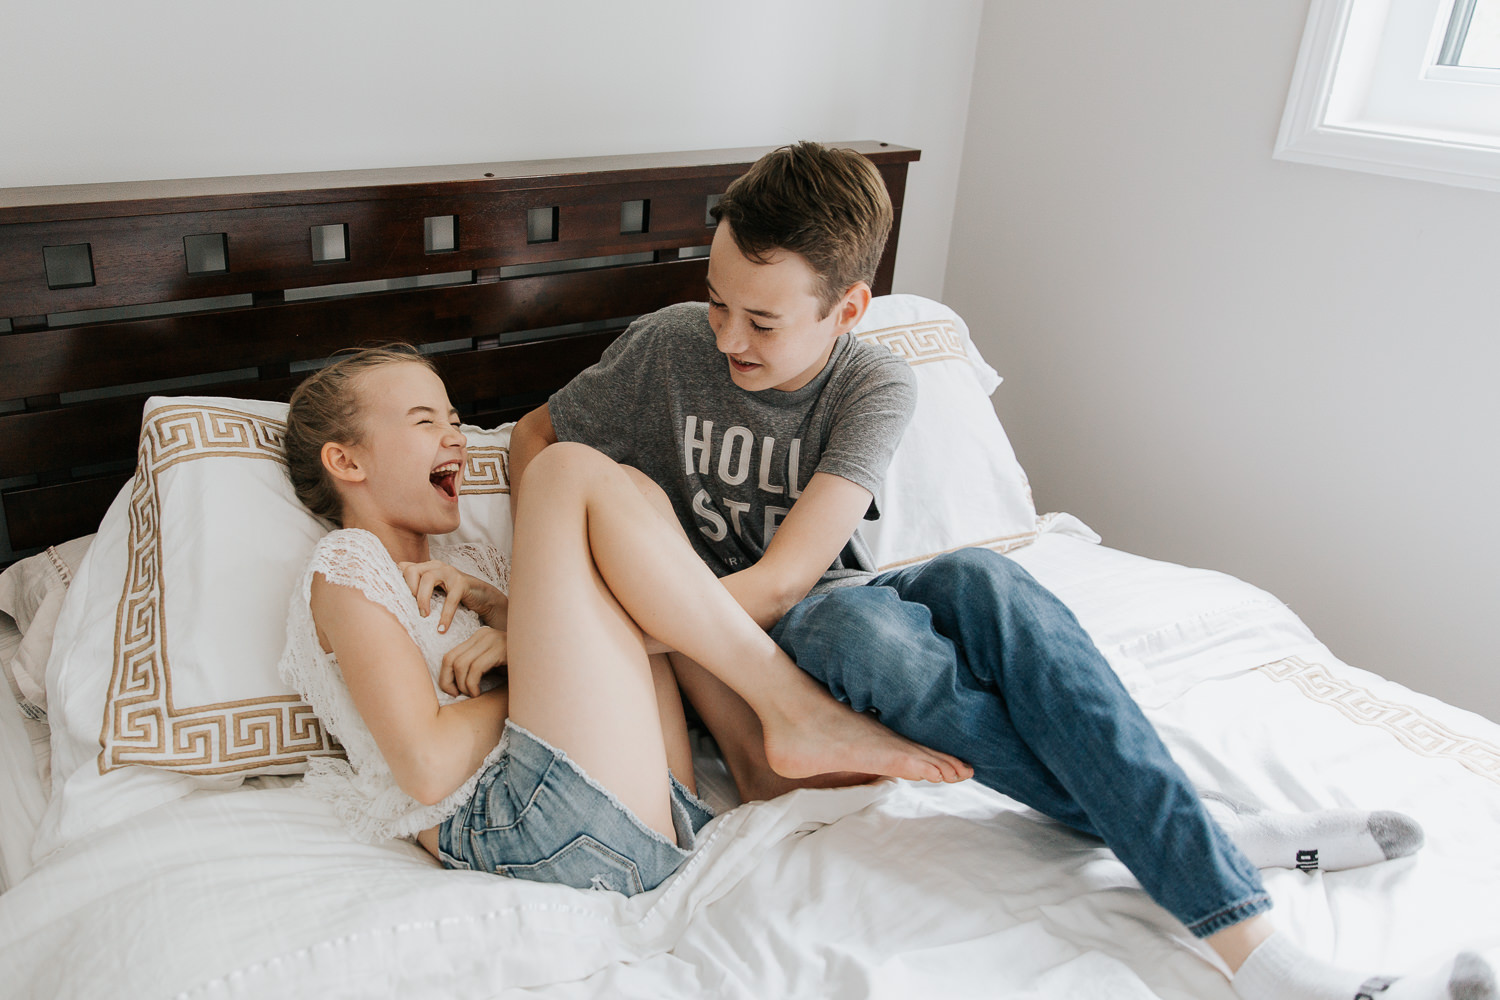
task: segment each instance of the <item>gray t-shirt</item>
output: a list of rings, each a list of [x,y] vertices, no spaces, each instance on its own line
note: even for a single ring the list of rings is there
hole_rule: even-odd
[[[808,385],[793,391],[746,391],[733,383],[725,357],[717,350],[705,303],[682,303],[640,318],[602,354],[601,360],[551,397],[548,412],[559,440],[586,443],[622,463],[639,468],[666,491],[697,552],[718,576],[748,567],[761,557],[775,530],[816,471],[841,476],[875,493],[916,403],[915,380],[907,364],[886,349],[861,343],[851,333],[840,337],[825,368]],[[867,548],[855,534],[818,586],[860,582],[874,569]],[[872,502],[867,520],[879,516]]]

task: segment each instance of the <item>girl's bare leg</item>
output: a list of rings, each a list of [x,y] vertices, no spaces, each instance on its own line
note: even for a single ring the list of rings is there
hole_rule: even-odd
[[[877,780],[878,775],[838,772],[797,779],[787,778],[775,772],[766,760],[764,734],[759,718],[745,700],[698,663],[674,650],[669,656],[680,692],[688,698],[717,742],[742,802],[766,800],[802,787],[840,787]],[[639,470],[624,465],[623,471],[650,506],[673,532],[686,543],[687,537],[664,491]]]
[[[972,772],[960,762],[907,740],[836,701],[810,677],[801,671],[735,602],[688,545],[657,517],[618,464],[584,446],[564,444],[547,447],[526,469],[527,489],[521,493],[514,572],[523,570],[521,534],[550,521],[561,521],[590,548],[602,585],[616,598],[623,613],[644,631],[696,660],[748,702],[763,726],[767,762],[779,773],[793,779],[840,770],[936,781],[962,780]],[[549,529],[538,534],[567,536],[568,530]],[[512,679],[512,714],[517,717],[515,683]],[[523,620],[513,601],[512,622]]]
[[[673,776],[690,791],[697,794],[691,745],[688,737],[687,726],[681,695],[673,667],[665,654],[657,654],[650,657],[654,687],[665,745],[668,766]]]
[[[746,802],[769,799],[800,786],[813,779],[792,780],[776,773],[766,761],[764,735],[759,718],[744,699],[698,663],[677,650],[668,654],[680,693],[686,696],[715,739],[728,767],[741,801]],[[672,531],[686,543],[687,537],[671,506],[671,502],[659,486],[637,469],[622,465],[622,470],[650,507]]]
[[[667,769],[689,758],[680,700],[672,717],[664,717],[661,672],[646,653],[643,635],[598,573],[590,548],[587,515],[581,500],[544,502],[528,507],[523,500],[513,547],[509,616],[509,718],[568,754],[590,777],[612,793],[645,824],[675,842]]]
[[[758,717],[745,700],[698,663],[677,652],[668,654],[681,691],[689,700],[716,741],[728,767],[741,802],[764,801],[800,788],[847,787],[877,781],[881,775],[842,771],[792,778],[777,773],[767,762],[763,729]]]

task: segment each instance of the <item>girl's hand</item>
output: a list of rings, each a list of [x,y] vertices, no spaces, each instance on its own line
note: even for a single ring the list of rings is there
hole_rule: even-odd
[[[446,632],[459,606],[468,606],[486,623],[499,624],[493,620],[502,613],[506,605],[504,597],[496,588],[441,561],[433,560],[420,563],[398,563],[398,567],[416,599],[420,613],[425,617],[430,613],[432,593],[439,588],[447,595],[440,618],[438,632]]]
[[[439,687],[451,696],[467,695],[476,698],[481,692],[481,681],[487,672],[507,662],[507,632],[483,626],[473,636],[449,650],[443,657],[439,678]]]

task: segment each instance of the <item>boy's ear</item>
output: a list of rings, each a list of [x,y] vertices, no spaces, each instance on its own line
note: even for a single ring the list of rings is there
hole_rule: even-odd
[[[834,310],[837,315],[837,330],[840,335],[850,330],[860,322],[868,308],[873,296],[871,288],[867,282],[861,280],[852,285],[835,306]]]
[[[330,441],[323,444],[320,455],[323,466],[336,480],[347,482],[361,482],[365,477],[365,473],[347,445]]]

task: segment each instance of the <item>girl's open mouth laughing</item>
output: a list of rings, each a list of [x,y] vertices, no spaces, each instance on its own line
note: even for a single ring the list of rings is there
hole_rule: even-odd
[[[458,488],[458,474],[461,467],[460,462],[454,461],[440,465],[432,470],[429,477],[433,487],[451,501],[456,501]]]

